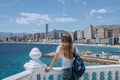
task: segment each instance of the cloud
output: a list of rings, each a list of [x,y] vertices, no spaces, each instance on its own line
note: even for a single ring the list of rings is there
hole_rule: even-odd
[[[74,3],[79,3],[81,1],[79,0],[74,0]]]
[[[40,32],[40,29],[34,29],[31,31],[36,32]]]
[[[90,16],[92,16],[96,13],[101,14],[107,13],[107,10],[103,8],[101,9],[97,9],[99,10],[93,9],[90,11]]]
[[[103,8],[99,9],[93,9],[89,12],[89,16],[88,14],[86,18],[89,19],[95,15],[96,13],[97,17],[95,18],[99,19],[102,19],[103,17],[102,16],[98,16],[98,14],[104,14],[109,12],[105,9]]]
[[[95,17],[98,19],[102,19],[104,17],[100,16]]]
[[[76,21],[76,20],[70,17],[66,18],[62,17],[60,18],[55,18],[55,21],[60,22],[72,22]]]
[[[60,15],[65,16],[69,16],[67,14],[63,13]]]
[[[17,18],[15,22],[19,24],[28,24],[30,22],[25,18]]]
[[[94,9],[93,8],[90,12],[90,16],[94,16],[92,15],[97,11]]]
[[[92,17],[88,16],[85,18],[89,19]]]
[[[97,13],[107,13],[107,10],[105,9],[101,9],[97,10]]]
[[[57,1],[63,4],[65,4],[65,1],[63,0],[59,0]]]
[[[9,16],[5,15],[1,15],[0,18],[7,18]]]
[[[86,2],[82,2],[83,5],[87,5],[89,3]]]
[[[68,22],[72,22],[76,21],[76,19],[69,17],[62,17],[58,18],[54,17],[50,17],[49,15],[43,14],[29,13],[21,12],[20,15],[20,17],[18,17],[14,20],[11,21],[14,21],[19,24],[31,24],[32,23],[37,25],[41,25],[47,23],[60,22],[64,22],[62,23]]]
[[[48,15],[44,15],[32,13],[26,13],[23,12],[19,14],[23,17],[20,17],[16,18],[15,22],[19,24],[25,24],[34,23],[39,24],[43,24],[47,22],[51,22],[52,21],[50,17]]]

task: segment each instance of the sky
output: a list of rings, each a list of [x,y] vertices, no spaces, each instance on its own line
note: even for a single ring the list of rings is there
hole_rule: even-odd
[[[91,24],[94,26],[101,25],[105,25],[120,24],[120,1],[118,0],[0,0],[0,32],[4,32],[23,33],[32,33],[45,32],[45,26],[47,23],[49,27],[49,31],[53,31],[54,29],[61,30],[71,31],[78,30],[83,30],[89,26]]]

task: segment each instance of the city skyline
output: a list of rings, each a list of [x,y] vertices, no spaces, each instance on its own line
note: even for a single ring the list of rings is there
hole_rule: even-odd
[[[82,30],[89,26],[90,24],[95,25],[105,25],[120,24],[119,22],[120,20],[120,1],[118,0],[113,0],[115,1],[109,0],[97,0],[93,1],[83,0],[44,0],[33,0],[35,1],[29,0],[30,1],[24,0],[4,0],[0,0],[0,32],[12,32],[17,33],[15,32],[22,33],[30,33],[45,32],[45,25],[48,24],[49,26],[49,30],[51,31],[54,29],[70,31],[77,30]]]

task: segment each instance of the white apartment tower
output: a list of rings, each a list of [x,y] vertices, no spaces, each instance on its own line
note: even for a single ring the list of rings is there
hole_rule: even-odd
[[[86,39],[93,39],[94,36],[93,27],[91,24],[86,30]]]

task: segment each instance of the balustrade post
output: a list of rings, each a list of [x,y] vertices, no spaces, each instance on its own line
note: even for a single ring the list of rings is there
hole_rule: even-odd
[[[120,55],[119,57],[119,63],[120,61]]]
[[[58,75],[56,74],[54,74],[53,78],[54,76],[54,80],[57,80],[58,78],[57,79]]]
[[[104,74],[104,79],[107,80],[108,80],[108,71],[105,71]]]
[[[49,80],[49,74],[46,74],[45,76],[45,80]]]
[[[33,48],[30,53],[29,56],[33,59],[28,62],[24,64],[24,66],[25,70],[29,70],[32,71],[32,79],[30,80],[43,80],[45,72],[44,72],[46,65],[47,64],[42,63],[41,60],[38,59],[41,57],[41,53],[39,49],[37,48]]]
[[[96,79],[99,80],[100,80],[100,72],[96,72]]]
[[[115,75],[116,71],[112,71],[112,80],[115,80]]]
[[[84,76],[82,76],[78,79],[81,80],[85,79],[84,78]]]
[[[92,80],[92,72],[88,72],[88,79],[91,80]]]
[[[118,80],[120,80],[120,71],[118,71]]]

